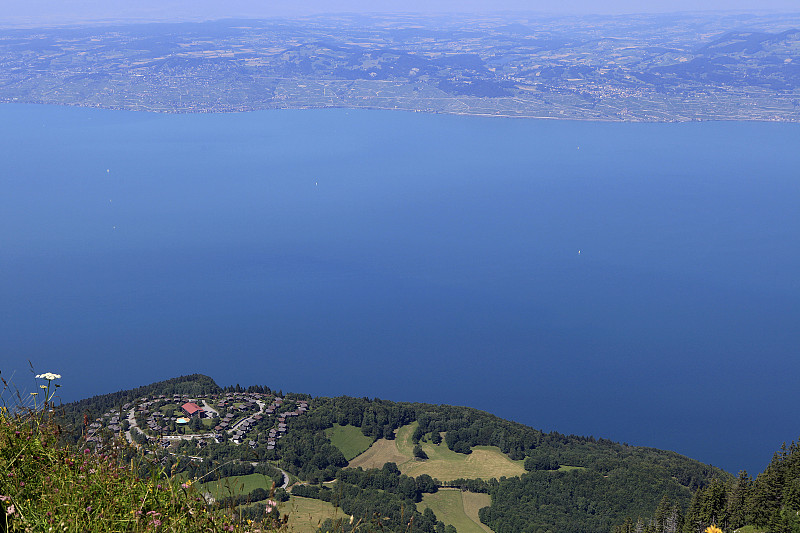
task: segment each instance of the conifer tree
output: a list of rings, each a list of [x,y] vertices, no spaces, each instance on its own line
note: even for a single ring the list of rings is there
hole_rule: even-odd
[[[781,500],[783,484],[781,463],[785,457],[785,444],[781,452],[776,452],[766,470],[757,476],[753,484],[748,506],[753,523],[757,526],[766,527],[780,517]]]
[[[671,515],[672,511],[672,505],[667,495],[665,493],[656,509],[653,521],[653,525],[654,533],[663,533],[667,517]]]
[[[701,488],[694,492],[684,519],[683,533],[699,533],[704,529],[703,522],[701,515],[701,504],[705,489]]]
[[[738,477],[732,483],[727,495],[726,508],[726,512],[729,528],[737,529],[747,524],[747,502],[752,481],[746,471],[740,471]]]

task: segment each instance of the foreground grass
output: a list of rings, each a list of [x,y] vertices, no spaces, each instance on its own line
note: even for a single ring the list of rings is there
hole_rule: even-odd
[[[65,445],[61,439],[63,430],[54,419],[47,401],[40,408],[21,407],[21,399],[10,407],[7,398],[10,385],[4,381],[0,394],[0,532],[36,532],[40,531],[79,532],[165,532],[274,531],[285,527],[277,521],[257,527],[235,522],[231,513],[210,508],[193,484],[173,479],[157,463],[149,464],[124,441],[111,441],[97,449],[83,441],[76,446]],[[46,400],[52,399],[51,378],[42,394]]]
[[[349,461],[366,451],[373,444],[373,438],[363,435],[360,428],[350,425],[342,426],[338,424],[334,424],[334,428],[330,428],[325,431],[326,435],[337,448],[341,451],[345,458]]]
[[[416,477],[424,473],[445,482],[460,478],[472,479],[479,478],[486,480],[494,478],[519,476],[525,472],[523,465],[524,461],[513,461],[496,447],[486,446],[476,446],[468,456],[451,451],[444,443],[437,445],[426,442],[421,443],[422,449],[429,456],[427,460],[421,461],[413,458],[413,443],[411,439],[417,423],[416,422],[398,429],[395,440],[379,439],[365,452],[351,461],[349,466],[367,468],[380,468],[387,462],[395,462],[403,474]]]
[[[480,523],[478,516],[478,509],[490,505],[490,499],[489,495],[465,492],[455,489],[442,489],[435,493],[423,495],[423,500],[417,507],[421,511],[428,507],[436,514],[437,518],[447,524],[453,525],[459,533],[493,533],[489,527]]]

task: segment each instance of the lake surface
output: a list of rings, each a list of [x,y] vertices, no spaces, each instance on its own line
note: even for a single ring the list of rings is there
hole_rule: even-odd
[[[221,384],[262,384],[286,391],[469,405],[540,428],[671,449],[733,471],[760,472],[781,443],[800,436],[800,274],[800,125],[748,123],[620,124],[515,120],[347,110],[277,111],[221,115],[159,115],[47,106],[0,105],[0,371],[28,392],[36,389],[26,365],[62,374],[62,398],[67,401],[195,372],[208,374]]]

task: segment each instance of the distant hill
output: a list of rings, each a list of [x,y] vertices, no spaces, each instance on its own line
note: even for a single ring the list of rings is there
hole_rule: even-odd
[[[607,531],[629,519],[652,516],[664,497],[685,510],[695,490],[708,486],[714,478],[726,483],[733,478],[730,474],[673,452],[626,445],[604,439],[540,431],[472,408],[349,397],[315,398],[302,394],[281,394],[263,386],[222,388],[206,375],[191,375],[64,405],[61,414],[64,426],[99,443],[116,435],[162,454],[161,462],[180,474],[205,481],[231,475],[246,476],[259,469],[281,482],[281,474],[269,465],[276,465],[301,481],[291,488],[292,495],[332,502],[348,516],[379,518],[384,531],[444,532],[454,526],[438,518],[432,508],[444,509],[438,498],[425,499],[434,504],[416,506],[425,496],[445,486],[489,495],[492,504],[477,511],[481,521],[496,533]],[[199,407],[188,425],[176,419]]]

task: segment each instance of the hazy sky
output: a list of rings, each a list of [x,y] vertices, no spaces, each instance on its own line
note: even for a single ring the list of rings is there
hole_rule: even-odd
[[[0,25],[12,23],[67,23],[90,20],[126,19],[131,20],[189,20],[234,17],[261,17],[309,14],[331,12],[383,12],[387,11],[412,12],[481,12],[505,10],[580,14],[601,13],[606,14],[716,10],[771,11],[800,11],[798,0],[561,0],[557,1],[549,0],[229,0],[224,2],[214,0],[5,0],[0,15]]]

